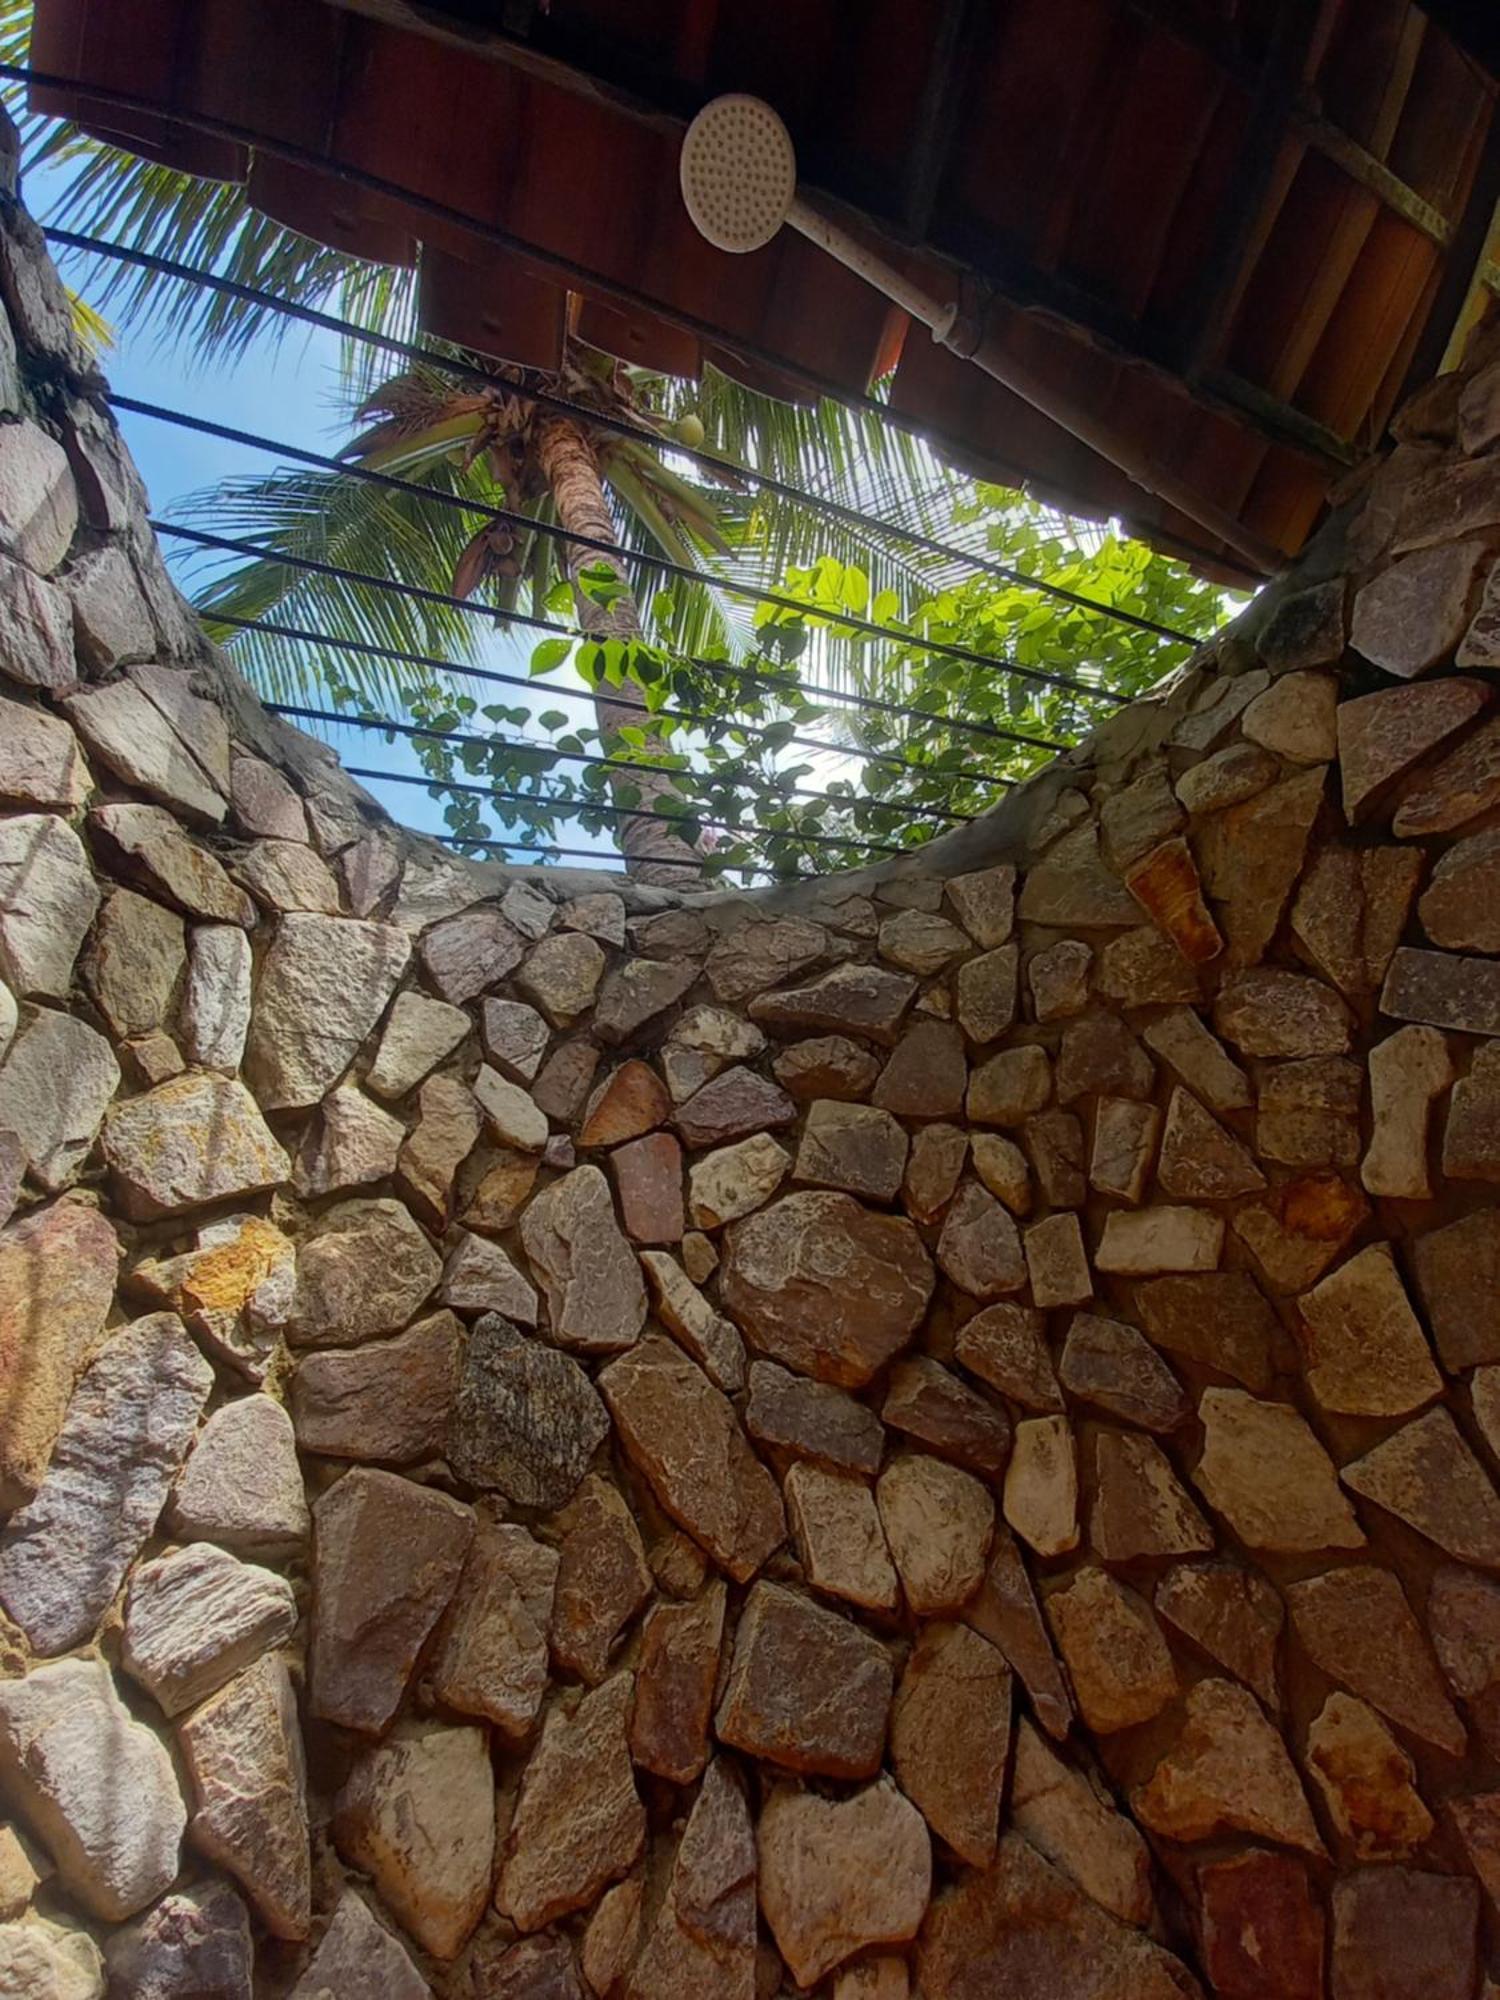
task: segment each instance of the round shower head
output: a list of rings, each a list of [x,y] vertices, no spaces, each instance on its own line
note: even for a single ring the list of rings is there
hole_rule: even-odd
[[[680,175],[683,197],[691,219],[704,239],[723,251],[738,253],[755,251],[771,241],[786,220],[796,195],[796,159],[791,137],[777,112],[761,99],[740,92],[715,98],[696,115],[685,136],[680,157]]]

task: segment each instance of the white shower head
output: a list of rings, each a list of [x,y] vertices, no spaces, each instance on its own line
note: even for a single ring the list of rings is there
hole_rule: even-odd
[[[771,241],[788,218],[797,194],[796,154],[789,133],[777,112],[761,99],[743,92],[719,97],[704,107],[689,125],[680,153],[680,179],[684,201],[694,225],[708,242],[725,252],[746,253],[760,249]]]

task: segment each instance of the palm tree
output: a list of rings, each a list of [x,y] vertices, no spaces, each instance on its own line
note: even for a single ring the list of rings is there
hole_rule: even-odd
[[[541,524],[531,532],[488,520],[462,548],[446,588],[461,600],[488,585],[502,607],[513,603],[522,579],[529,579],[535,600],[544,601],[558,568],[571,586],[578,628],[597,644],[639,645],[645,638],[611,500],[630,511],[662,551],[683,565],[728,546],[702,493],[636,437],[588,425],[588,410],[672,440],[677,429],[655,415],[644,401],[640,372],[570,338],[560,372],[545,377],[517,368],[495,367],[491,387],[446,373],[439,362],[399,374],[378,386],[361,404],[360,417],[379,419],[342,453],[353,464],[418,481],[438,463],[456,464],[461,477],[481,471],[490,490],[482,495]],[[616,793],[630,800],[617,839],[630,871],[644,881],[680,885],[701,875],[700,859],[672,822],[685,807],[668,769],[642,771],[637,766],[671,754],[661,736],[650,729],[646,699],[636,680],[600,681],[594,703],[600,737],[608,744],[632,729],[632,772],[620,774]],[[526,389],[542,389],[573,406],[567,411],[534,401]]]

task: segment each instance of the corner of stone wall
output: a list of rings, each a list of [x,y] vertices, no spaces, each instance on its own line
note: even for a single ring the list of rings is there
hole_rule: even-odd
[[[981,821],[889,866],[759,894],[679,897],[601,876],[470,864],[393,825],[321,746],[267,716],[171,587],[132,471],[38,235],[7,187],[0,132],[0,1751],[0,1991],[34,2000],[767,2000],[813,1991],[823,2000],[1184,2000],[1494,2000],[1500,1866],[1500,753],[1500,340],[1485,325],[1464,371],[1419,394],[1300,563],[1150,699],[1132,704]]]

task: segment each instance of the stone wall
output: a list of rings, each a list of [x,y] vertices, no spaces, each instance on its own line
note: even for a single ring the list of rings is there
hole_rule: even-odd
[[[144,526],[144,504],[32,227],[0,202],[0,971],[0,1607],[0,1991],[32,1999],[759,2000],[811,1989],[830,2000],[1493,1999],[1500,1868],[1500,868],[1500,448],[1500,358],[1425,392],[1299,571],[1153,701],[1136,704],[985,821],[896,866],[760,897],[675,898],[605,878],[470,866],[396,830],[319,746],[270,720],[196,634]]]

